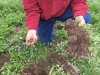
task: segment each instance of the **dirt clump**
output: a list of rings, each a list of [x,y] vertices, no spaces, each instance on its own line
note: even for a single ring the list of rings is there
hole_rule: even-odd
[[[19,30],[20,32],[22,28],[22,26],[18,25],[20,26],[16,26],[15,30],[15,34],[18,34]]]
[[[51,67],[52,65],[57,64],[61,65],[63,68],[64,72],[69,72],[73,75],[79,75],[79,69],[75,66],[72,64],[70,64],[72,63],[67,60],[62,56],[56,53],[54,53],[50,55],[44,60],[40,60],[36,63],[31,65],[27,68],[23,70],[22,75],[48,75],[48,73],[46,71],[47,67]]]
[[[83,27],[79,27],[77,22],[76,22],[73,20],[69,19],[69,21],[68,19],[64,28],[67,32],[68,34],[68,45],[66,51],[67,54],[74,58],[78,58],[79,57],[83,59],[86,59],[86,54],[88,53],[89,49],[89,43],[90,37],[88,33]],[[50,54],[45,60],[40,60],[36,62],[37,63],[31,65],[27,68],[22,71],[21,75],[47,75],[49,74],[47,70],[48,67],[51,68],[53,64],[54,65],[58,64],[63,67],[63,71],[66,72],[70,72],[71,74],[72,75],[79,75],[79,70],[80,72],[79,68],[78,68],[70,62],[65,58],[62,56],[56,53],[54,53]],[[52,41],[56,44],[60,42],[56,40]],[[66,41],[66,38],[65,39]]]
[[[0,54],[0,70],[1,68],[4,64],[4,63],[9,61],[9,57],[6,56],[1,53]]]
[[[90,37],[88,33],[83,27],[79,27],[79,23],[74,21],[74,20],[69,19],[69,21],[68,19],[65,26],[65,30],[67,30],[68,36],[68,45],[66,51],[67,54],[74,58],[79,58],[77,57],[84,59],[88,58],[87,57],[86,55],[89,50],[89,41]]]

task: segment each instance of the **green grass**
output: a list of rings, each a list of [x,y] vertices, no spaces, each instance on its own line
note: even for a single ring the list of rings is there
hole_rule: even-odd
[[[64,56],[65,56],[64,51],[66,46],[68,42],[66,41],[59,43],[56,47],[51,44],[50,47],[42,44],[38,41],[36,44],[30,47],[29,47],[25,45],[25,41],[23,41],[23,46],[21,50],[22,51],[18,51],[17,44],[18,46],[19,39],[20,37],[24,37],[22,38],[25,39],[26,31],[25,25],[24,22],[25,15],[22,8],[21,1],[22,0],[0,0],[0,52],[5,52],[9,53],[10,57],[10,62],[5,63],[5,65],[1,68],[2,72],[1,75],[20,75],[20,71],[21,71],[26,67],[32,63],[34,63],[39,59],[45,59],[49,52],[54,51],[58,52],[59,53]],[[92,20],[91,25],[89,25],[85,26],[85,27],[90,34],[91,35],[90,46],[90,51],[88,55],[89,59],[88,60],[74,59],[68,58],[68,60],[72,62],[74,64],[80,68],[81,74],[79,75],[100,75],[100,19],[99,14],[100,16],[100,10],[99,6],[100,6],[99,0],[88,0],[89,8],[89,12],[90,12],[92,16]],[[59,39],[63,37],[67,36],[63,30],[58,30],[60,31],[56,32],[55,38]],[[53,75],[70,75],[69,73],[67,74],[63,73],[60,67],[59,67],[57,71],[53,72],[52,71],[53,68],[51,68],[51,71]],[[22,30],[17,33],[19,34],[13,34],[13,33],[15,30],[15,26],[19,26],[17,25],[22,25]],[[63,32],[65,34],[63,34],[59,32]],[[53,67],[57,67],[59,66],[55,66]],[[11,45],[13,46],[10,46]]]

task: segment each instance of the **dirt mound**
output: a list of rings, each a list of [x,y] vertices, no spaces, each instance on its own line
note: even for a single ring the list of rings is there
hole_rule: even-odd
[[[0,54],[0,70],[1,68],[4,64],[4,63],[9,61],[9,58],[4,55],[1,53]]]
[[[67,29],[68,35],[68,45],[66,51],[66,53],[74,58],[78,58],[79,57],[85,59],[86,59],[86,55],[89,49],[89,41],[90,37],[88,33],[83,27],[79,27],[77,22],[74,21],[74,20],[68,19],[70,20],[67,20],[66,24],[64,28],[65,28],[66,31]],[[47,68],[50,67],[48,68],[52,67],[53,64],[60,64],[61,67],[62,65],[64,72],[70,72],[71,74],[72,75],[79,75],[79,69],[70,62],[65,58],[62,56],[56,53],[53,53],[44,60],[40,60],[36,63],[29,66],[28,68],[24,69],[22,73],[20,74],[25,75],[48,75]],[[57,39],[55,44],[57,44],[58,40],[57,42]]]
[[[48,72],[47,74],[46,70],[48,66],[50,67],[54,64],[59,64],[60,62],[61,67],[63,64],[63,68],[64,72],[71,72],[72,75],[79,75],[78,72],[79,74],[79,69],[77,67],[70,63],[70,62],[60,55],[56,53],[54,53],[52,54],[45,59],[46,60],[41,60],[39,61],[35,64],[31,65],[27,68],[23,70],[22,75],[48,75]]]
[[[77,22],[76,22],[73,20],[69,19],[69,21],[68,19],[65,26],[65,30],[67,30],[68,34],[68,43],[69,41],[66,51],[66,53],[74,58],[80,57],[81,58],[86,59],[86,55],[89,49],[89,41],[90,37],[88,33],[83,27],[79,27]]]

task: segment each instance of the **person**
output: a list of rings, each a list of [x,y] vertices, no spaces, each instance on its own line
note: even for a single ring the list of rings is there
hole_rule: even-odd
[[[82,26],[87,23],[90,23],[91,19],[91,15],[88,13],[88,9],[87,0],[22,0],[23,8],[26,14],[25,22],[26,22],[27,27],[26,42],[27,45],[30,46],[36,43],[37,39],[39,39],[42,43],[46,43],[47,44],[52,42],[53,36],[53,31],[54,23],[57,21],[55,20],[62,21],[67,21],[67,19],[72,19],[76,20],[78,18],[80,21],[79,26]],[[38,34],[38,38],[37,36]]]

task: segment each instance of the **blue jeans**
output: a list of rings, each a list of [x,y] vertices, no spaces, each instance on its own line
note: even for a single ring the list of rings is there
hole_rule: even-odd
[[[51,42],[52,42],[53,36],[53,32],[54,22],[55,24],[56,20],[63,21],[63,22],[67,20],[68,19],[74,19],[72,11],[70,5],[63,14],[59,17],[52,18],[47,20],[41,19],[38,26],[38,35],[39,39],[42,43],[46,43],[47,44]],[[87,12],[84,18],[86,23],[87,24],[91,22],[91,15],[88,13]]]

